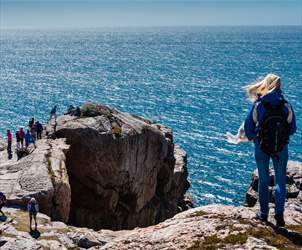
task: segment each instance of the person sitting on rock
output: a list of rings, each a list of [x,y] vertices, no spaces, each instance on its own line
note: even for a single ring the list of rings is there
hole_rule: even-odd
[[[256,216],[256,218],[262,221],[267,221],[269,213],[269,200],[270,196],[269,191],[270,178],[269,173],[269,166],[270,158],[272,159],[275,173],[275,186],[274,190],[275,212],[275,219],[278,226],[285,226],[284,215],[286,192],[286,173],[288,158],[288,147],[289,137],[295,133],[296,129],[296,124],[294,112],[291,105],[284,99],[281,90],[281,80],[279,76],[272,74],[268,74],[264,79],[259,82],[246,86],[248,96],[254,103],[244,123],[244,130],[246,135],[249,140],[253,140],[255,145],[255,157],[259,175],[258,189],[259,195],[260,210]]]
[[[31,198],[28,204],[27,208],[29,213],[30,225],[30,231],[32,231],[32,219],[34,219],[35,225],[35,231],[37,231],[37,222],[36,218],[37,214],[39,211],[39,207],[38,203],[35,198]]]
[[[74,115],[75,111],[75,107],[72,105],[70,105],[69,108],[68,108],[66,113],[64,114],[67,115]]]
[[[0,214],[1,212],[2,216],[6,216],[5,215],[2,210],[2,207],[5,205],[6,201],[6,197],[1,191],[0,193]]]

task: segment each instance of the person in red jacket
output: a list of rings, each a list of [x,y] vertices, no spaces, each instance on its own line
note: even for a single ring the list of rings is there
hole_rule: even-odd
[[[18,136],[21,144],[22,149],[24,147],[24,143],[25,133],[23,129],[24,128],[20,128],[18,132]]]

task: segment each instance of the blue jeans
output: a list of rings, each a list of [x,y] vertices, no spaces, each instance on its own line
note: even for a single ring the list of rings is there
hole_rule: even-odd
[[[275,209],[275,214],[279,214],[282,215],[284,211],[286,194],[286,172],[288,157],[288,146],[286,145],[281,152],[276,155],[271,157],[262,151],[259,144],[255,143],[255,157],[259,175],[258,188],[260,208],[261,216],[268,216],[269,212],[269,186],[270,182],[269,171],[269,166],[270,158],[272,158],[275,175],[275,185],[274,189]]]

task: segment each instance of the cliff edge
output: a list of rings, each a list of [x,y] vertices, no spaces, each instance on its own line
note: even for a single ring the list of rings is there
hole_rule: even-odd
[[[9,205],[18,205],[24,207],[32,195],[40,202],[41,211],[49,216],[54,220],[59,220],[77,226],[83,226],[95,229],[131,229],[138,226],[143,227],[151,225],[172,217],[177,213],[188,208],[183,198],[189,186],[185,151],[173,143],[173,135],[171,129],[141,117],[121,112],[103,105],[92,103],[87,103],[81,109],[80,116],[63,115],[58,118],[56,123],[50,122],[46,127],[46,133],[43,140],[38,140],[36,149],[32,148],[30,154],[20,160],[3,160],[7,154],[3,148],[0,159],[0,188],[7,196]]]

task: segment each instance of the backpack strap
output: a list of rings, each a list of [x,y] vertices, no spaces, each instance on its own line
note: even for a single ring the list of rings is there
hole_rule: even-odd
[[[256,125],[258,122],[258,113],[257,109],[260,103],[261,102],[256,102],[254,106],[253,113],[253,120]]]

